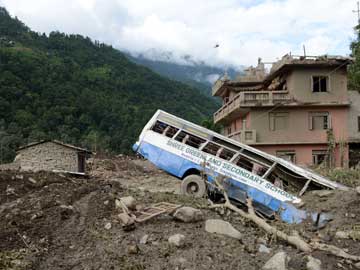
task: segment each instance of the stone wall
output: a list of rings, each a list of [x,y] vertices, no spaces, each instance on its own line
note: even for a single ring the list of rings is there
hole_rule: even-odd
[[[39,144],[19,151],[19,153],[16,157],[14,161],[20,164],[21,170],[28,171],[42,171],[40,170],[49,171],[58,170],[65,171],[78,172],[78,153],[76,150],[51,142],[47,142],[45,143]]]
[[[12,162],[14,163],[0,164],[0,171],[11,170],[19,170],[20,168],[20,164],[16,162]]]

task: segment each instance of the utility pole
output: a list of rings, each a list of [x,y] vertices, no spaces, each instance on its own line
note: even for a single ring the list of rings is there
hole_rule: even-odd
[[[360,25],[360,8],[359,1],[357,1],[357,10],[354,10],[351,12],[356,13],[357,13],[358,17],[358,25]]]

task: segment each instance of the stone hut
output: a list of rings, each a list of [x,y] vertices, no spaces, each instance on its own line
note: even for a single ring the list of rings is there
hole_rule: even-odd
[[[16,163],[21,170],[26,171],[63,171],[77,173],[85,173],[86,166],[85,162],[87,157],[89,157],[92,153],[88,150],[58,141],[54,140],[50,141],[42,141],[29,144],[18,149],[14,163]]]

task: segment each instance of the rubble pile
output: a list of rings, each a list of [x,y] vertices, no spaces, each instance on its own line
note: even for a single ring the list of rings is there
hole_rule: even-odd
[[[106,161],[99,162],[94,175],[88,178],[72,177],[68,175],[40,172],[36,173],[26,173],[7,171],[0,172],[0,269],[190,269],[317,269],[359,269],[360,263],[336,257],[320,251],[309,253],[300,252],[286,243],[274,238],[233,212],[210,209],[206,198],[197,199],[176,194],[172,191],[163,190],[163,186],[178,183],[176,179],[148,166],[146,161],[121,158],[117,158],[110,162]],[[305,208],[333,214],[333,220],[322,228],[315,228],[311,222],[294,225],[288,225],[278,220],[268,221],[271,225],[288,232],[295,230],[305,239],[316,239],[322,243],[333,244],[355,255],[360,255],[360,211],[359,207],[360,197],[356,189],[349,191],[310,192],[303,197]],[[160,213],[143,222],[135,221],[141,218],[138,214],[152,207],[160,206],[164,203],[178,207],[173,211]],[[124,211],[124,204],[130,217],[135,214],[134,227],[124,228],[121,215]],[[107,172],[106,177],[102,177],[101,171]],[[146,181],[153,179],[152,186]]]

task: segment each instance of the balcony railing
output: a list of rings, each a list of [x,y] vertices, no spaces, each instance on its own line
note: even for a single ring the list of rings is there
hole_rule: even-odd
[[[242,130],[235,132],[228,135],[228,137],[234,140],[247,144],[256,143],[256,130]]]
[[[283,102],[291,101],[292,99],[288,92],[289,91],[245,91],[239,93],[232,99],[222,106],[219,110],[214,113],[214,123],[218,122],[231,114],[235,112],[247,111],[249,107],[260,106],[271,106]]]

